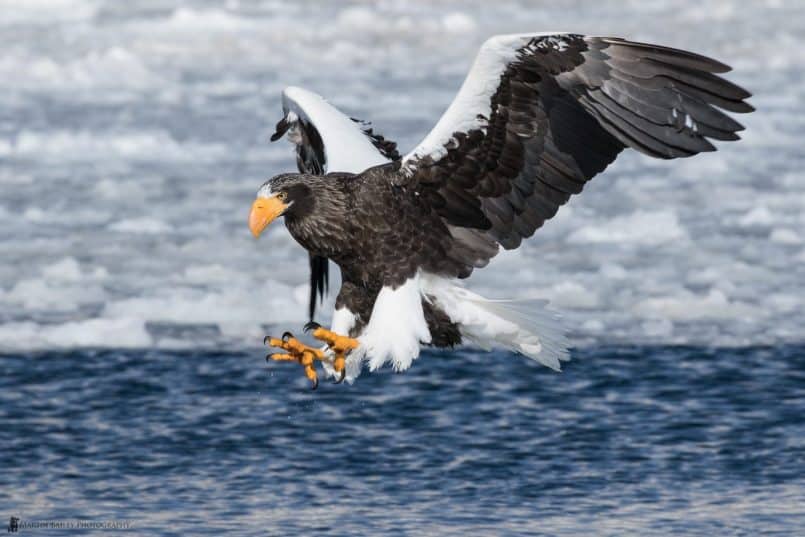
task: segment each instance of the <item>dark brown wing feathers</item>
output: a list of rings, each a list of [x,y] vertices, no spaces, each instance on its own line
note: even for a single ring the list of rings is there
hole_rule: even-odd
[[[446,153],[438,159],[425,155],[407,164],[414,174],[406,181],[451,230],[452,245],[444,248],[466,266],[465,275],[488,260],[490,239],[507,249],[515,248],[556,213],[571,195],[581,192],[586,182],[606,168],[626,146],[657,158],[685,157],[715,149],[707,138],[735,141],[742,126],[717,108],[735,112],[749,112],[753,108],[743,100],[751,94],[714,74],[729,71],[728,66],[700,55],[664,47],[609,38],[562,35],[557,46],[557,36],[536,37],[518,51],[516,59],[506,66],[491,100],[490,118],[484,118],[480,127],[469,132],[456,132],[445,145]],[[456,228],[468,228],[458,235]]]

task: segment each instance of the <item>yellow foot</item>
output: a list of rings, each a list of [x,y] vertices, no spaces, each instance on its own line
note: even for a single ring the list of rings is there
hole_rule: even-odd
[[[312,383],[314,391],[318,386],[318,380],[316,371],[314,366],[315,360],[325,360],[325,354],[321,349],[310,347],[297,340],[290,332],[285,332],[280,340],[269,336],[264,339],[264,343],[274,347],[284,349],[287,353],[276,353],[267,355],[265,360],[290,361],[294,361],[300,364],[304,367],[305,374]]]
[[[337,384],[344,380],[346,372],[345,365],[346,354],[358,347],[359,343],[356,339],[341,335],[326,329],[314,322],[309,322],[305,327],[305,331],[312,331],[312,336],[326,344],[334,354],[333,367],[336,372],[341,374]]]

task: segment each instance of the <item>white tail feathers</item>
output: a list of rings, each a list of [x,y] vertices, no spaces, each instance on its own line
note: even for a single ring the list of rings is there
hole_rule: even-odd
[[[546,307],[548,302],[544,300],[490,300],[474,293],[445,278],[423,274],[421,280],[423,295],[446,313],[454,323],[458,323],[463,337],[484,348],[500,346],[522,354],[554,370],[561,370],[560,362],[569,360],[568,347],[569,343],[564,334],[564,330],[557,314]]]
[[[484,348],[501,347],[520,353],[554,370],[560,370],[560,362],[569,359],[568,342],[557,314],[546,307],[548,302],[544,300],[489,300],[462,287],[453,280],[421,272],[396,289],[384,288],[377,297],[369,323],[358,337],[360,344],[347,358],[346,380],[351,383],[360,373],[364,363],[368,363],[370,370],[374,370],[390,362],[396,371],[406,370],[419,355],[420,344],[430,342],[431,338],[424,316],[422,300],[427,300],[443,311],[459,328],[463,338]],[[345,310],[337,310],[332,329],[348,334],[355,321],[355,315]],[[335,372],[329,364],[324,363],[327,373],[334,376]]]

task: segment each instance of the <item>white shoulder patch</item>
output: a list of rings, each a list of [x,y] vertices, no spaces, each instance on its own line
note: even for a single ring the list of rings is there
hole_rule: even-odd
[[[283,108],[287,117],[299,117],[312,124],[321,136],[326,156],[326,172],[339,172],[360,173],[370,167],[389,162],[372,143],[362,130],[360,124],[352,120],[317,94],[299,87],[286,87],[282,95]],[[292,142],[299,143],[301,139],[296,131],[290,129],[289,136]]]
[[[491,98],[498,89],[501,76],[508,64],[517,57],[517,51],[535,37],[555,35],[560,36],[566,32],[544,32],[546,33],[518,34],[493,36],[483,43],[466,78],[453,101],[435,126],[420,144],[404,157],[403,163],[426,156],[438,161],[446,152],[444,146],[456,132],[467,132],[481,126],[483,122],[479,115],[489,119],[491,112]]]

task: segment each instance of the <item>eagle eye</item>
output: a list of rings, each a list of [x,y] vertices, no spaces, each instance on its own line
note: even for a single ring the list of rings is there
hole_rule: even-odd
[[[282,202],[286,202],[285,201],[287,198],[287,192],[283,191],[282,191],[277,194],[277,198]]]

